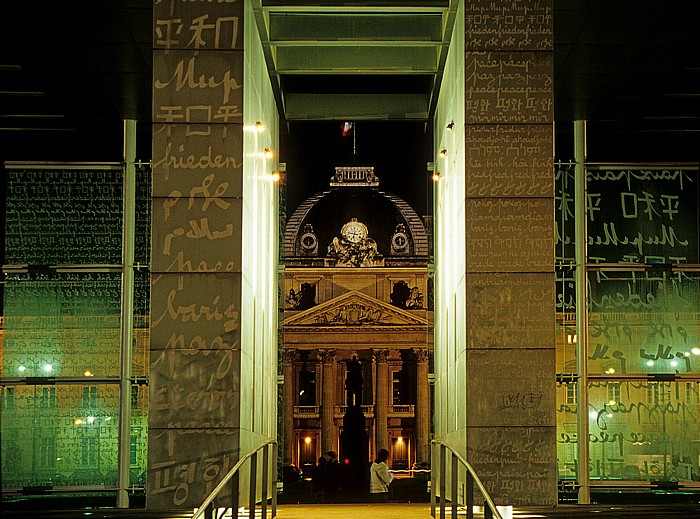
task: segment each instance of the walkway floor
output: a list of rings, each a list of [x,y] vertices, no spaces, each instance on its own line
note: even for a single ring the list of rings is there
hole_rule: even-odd
[[[388,503],[368,504],[344,504],[324,505],[278,504],[277,519],[430,519],[430,505],[425,503],[416,504]]]
[[[700,519],[700,505],[630,505],[626,506],[606,505],[561,505],[551,508],[526,508],[513,510],[511,519],[610,519],[614,518],[637,519]],[[414,504],[398,503],[379,504],[345,504],[323,505],[279,504],[277,512],[277,519],[430,519],[430,505],[425,503]],[[446,517],[451,517],[448,509]],[[484,517],[481,513],[475,517]],[[458,517],[466,517],[460,513]]]

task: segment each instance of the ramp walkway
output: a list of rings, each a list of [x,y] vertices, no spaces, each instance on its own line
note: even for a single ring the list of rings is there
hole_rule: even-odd
[[[700,519],[700,505],[628,505],[624,506],[606,505],[560,505],[552,508],[530,507],[513,510],[512,519],[663,519],[667,518]],[[322,505],[280,504],[277,511],[277,519],[430,519],[430,505],[426,503],[411,504],[407,503],[382,503],[380,504],[344,504]],[[476,517],[483,517],[483,514],[475,514]],[[459,518],[467,515],[459,514]],[[450,517],[449,511],[445,517]]]

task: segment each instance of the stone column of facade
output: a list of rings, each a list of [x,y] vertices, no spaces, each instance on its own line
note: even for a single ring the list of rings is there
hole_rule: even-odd
[[[497,481],[485,481],[498,504],[553,506],[557,503],[556,429],[555,417],[555,323],[553,105],[553,0],[475,0],[465,3],[465,105],[466,211],[466,371],[465,376],[467,457],[479,474],[497,474]]]
[[[417,384],[416,391],[415,424],[416,461],[429,461],[429,396],[430,392],[428,378],[428,353],[427,349],[413,349],[416,359],[416,366]]]
[[[294,435],[294,399],[296,387],[294,383],[294,361],[296,360],[297,350],[293,349],[285,349],[284,354],[284,455],[284,464],[293,464],[293,456],[295,436]]]
[[[321,354],[323,371],[322,374],[322,385],[323,383],[321,409],[322,413],[321,422],[321,438],[322,452],[324,453],[330,450],[336,450],[334,438],[334,417],[335,395],[335,377],[336,373],[335,364],[336,349],[323,349],[318,351]]]
[[[377,375],[376,384],[375,421],[376,440],[375,444],[377,452],[383,448],[388,449],[388,402],[389,398],[388,389],[388,365],[389,349],[376,349],[373,353],[375,358]]]

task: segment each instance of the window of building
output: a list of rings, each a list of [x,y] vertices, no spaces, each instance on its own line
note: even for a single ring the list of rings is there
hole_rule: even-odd
[[[132,434],[130,437],[130,465],[132,466],[137,465],[138,438],[138,435]]]
[[[97,465],[98,455],[98,441],[96,437],[83,437],[81,443],[81,460],[83,467],[91,467]]]
[[[56,441],[54,437],[42,437],[39,442],[39,464],[41,468],[55,468],[56,457],[55,448]]]
[[[138,409],[139,395],[139,386],[137,385],[132,385],[131,388],[131,409],[134,410]]]
[[[316,372],[308,369],[304,362],[299,373],[299,380],[298,405],[303,406],[312,406],[316,405]]]
[[[98,388],[94,386],[88,386],[84,387],[83,386],[82,405],[83,408],[88,408],[93,409],[97,407],[97,402]]]
[[[699,388],[700,384],[696,382],[686,382],[686,404],[696,404],[700,403]]]
[[[575,405],[577,402],[577,384],[574,382],[570,382],[566,384],[566,404],[571,405]]]
[[[6,387],[2,389],[2,409],[14,409],[15,397],[15,387]]]
[[[40,408],[56,408],[56,387],[43,387],[41,390],[40,398],[39,400]]]
[[[403,370],[399,368],[391,371],[391,379],[392,401],[392,405],[407,405],[411,402],[407,402],[407,394],[405,386],[405,376]]]
[[[670,399],[670,383],[664,382],[650,382],[647,386],[647,404],[652,405],[662,405]]]
[[[619,382],[608,382],[607,388],[608,398],[608,404],[612,405],[620,402],[621,388]]]

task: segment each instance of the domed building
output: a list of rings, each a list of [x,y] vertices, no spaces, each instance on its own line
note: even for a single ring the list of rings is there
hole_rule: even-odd
[[[401,198],[381,190],[373,167],[337,167],[328,190],[311,196],[296,209],[287,222],[284,238],[283,326],[284,430],[285,462],[303,467],[315,463],[318,457],[329,450],[338,451],[342,460],[368,462],[382,447],[390,451],[390,465],[394,470],[410,468],[414,462],[428,460],[430,423],[429,354],[432,349],[432,284],[429,277],[430,237],[425,221]]]

